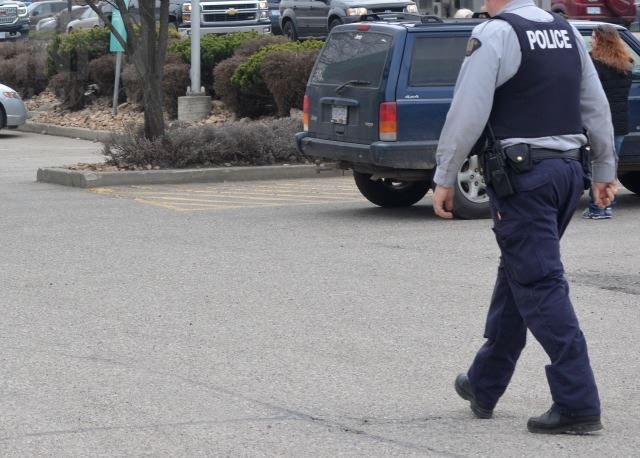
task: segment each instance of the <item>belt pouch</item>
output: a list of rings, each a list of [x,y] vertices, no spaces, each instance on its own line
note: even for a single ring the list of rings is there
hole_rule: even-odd
[[[520,143],[504,148],[505,155],[509,166],[512,171],[517,174],[528,172],[533,168],[533,164],[531,150],[528,144]]]

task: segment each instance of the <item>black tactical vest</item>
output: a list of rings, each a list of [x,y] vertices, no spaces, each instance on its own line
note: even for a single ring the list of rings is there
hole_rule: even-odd
[[[580,109],[580,92],[582,73],[582,65],[573,30],[566,20],[554,14],[554,22],[534,22],[515,14],[505,13],[493,18],[504,20],[510,24],[518,37],[522,54],[522,61],[516,74],[496,90],[490,120],[495,135],[498,139],[513,138],[532,138],[583,133]]]

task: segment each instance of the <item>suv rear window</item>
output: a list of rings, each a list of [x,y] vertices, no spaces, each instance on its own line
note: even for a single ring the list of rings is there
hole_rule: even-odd
[[[360,80],[365,79],[371,83],[369,87],[376,88],[380,86],[382,75],[386,66],[388,52],[391,47],[392,39],[391,35],[373,32],[348,31],[332,33],[326,43],[318,60],[312,76],[311,83],[322,84],[332,84],[339,85],[351,80]]]
[[[429,36],[417,38],[414,44],[409,77],[409,86],[429,86],[454,85],[465,55],[468,37],[437,37]]]

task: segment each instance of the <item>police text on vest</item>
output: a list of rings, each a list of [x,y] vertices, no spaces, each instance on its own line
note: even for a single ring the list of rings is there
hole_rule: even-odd
[[[530,31],[530,30],[526,32],[530,45],[532,51],[537,48],[540,49],[573,48],[567,30],[542,30]]]

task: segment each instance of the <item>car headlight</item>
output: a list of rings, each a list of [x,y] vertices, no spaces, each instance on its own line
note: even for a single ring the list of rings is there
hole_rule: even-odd
[[[346,11],[346,15],[349,16],[359,16],[367,14],[367,8],[361,7],[357,8],[347,8]]]
[[[267,1],[260,1],[259,4],[259,9],[268,9],[268,5]]]
[[[25,7],[18,7],[17,12],[18,12],[18,16],[21,17],[27,16],[27,8]]]
[[[14,91],[7,91],[2,93],[5,97],[9,98],[20,99],[20,97],[18,93]]]
[[[418,9],[416,4],[408,4],[405,9],[407,13],[418,13]]]
[[[261,11],[260,14],[260,19],[268,19],[268,11]]]

